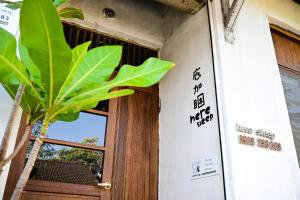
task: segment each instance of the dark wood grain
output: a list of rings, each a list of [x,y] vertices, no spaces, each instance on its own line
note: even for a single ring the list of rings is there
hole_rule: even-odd
[[[275,51],[278,64],[293,71],[300,73],[300,37],[280,28],[272,26],[272,29],[271,27],[273,42]]]
[[[120,108],[119,109],[117,131],[114,170],[114,183],[113,200],[156,200],[158,195],[158,123],[158,106],[159,102],[158,91],[158,86],[154,86],[151,90],[145,91],[138,91],[133,95],[121,98],[119,104]],[[148,92],[152,90],[152,94]]]

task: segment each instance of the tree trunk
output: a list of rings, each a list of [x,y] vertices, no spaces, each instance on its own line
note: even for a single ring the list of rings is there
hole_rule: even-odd
[[[19,199],[26,184],[29,178],[30,174],[32,170],[38,155],[40,149],[42,144],[43,144],[43,140],[46,134],[47,129],[48,127],[48,123],[49,123],[45,117],[43,124],[42,131],[41,129],[40,137],[35,140],[33,147],[31,151],[28,159],[24,169],[18,181],[12,196],[11,199],[12,200],[17,200]]]
[[[16,120],[18,107],[19,107],[22,97],[25,87],[25,85],[20,85],[17,92],[13,106],[4,134],[0,148],[0,163],[3,167],[3,164],[6,154],[8,146],[9,140],[11,137],[13,129],[13,126]],[[2,166],[0,170],[0,176],[2,173]]]
[[[0,162],[0,167],[1,169],[10,161],[17,155],[24,145],[27,140],[29,135],[30,135],[31,125],[27,125],[24,133],[21,140],[15,149],[13,153],[6,158],[1,164]]]

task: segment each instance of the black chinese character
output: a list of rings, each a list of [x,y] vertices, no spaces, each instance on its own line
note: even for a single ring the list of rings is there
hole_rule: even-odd
[[[199,68],[195,68],[197,69],[193,72],[193,80],[199,80],[199,79],[201,76],[200,72],[197,70],[200,70],[200,66]]]
[[[194,89],[194,93],[195,95],[198,91],[199,93],[200,88],[202,88],[202,83],[195,85],[193,89]]]
[[[201,94],[197,96],[197,97],[194,101],[194,109],[200,108],[204,105],[205,105],[204,95],[202,92]]]

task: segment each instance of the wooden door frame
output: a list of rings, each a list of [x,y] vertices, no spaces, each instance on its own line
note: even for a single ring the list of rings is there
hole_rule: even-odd
[[[285,38],[289,39],[289,40],[297,42],[300,44],[300,35],[297,35],[297,34],[290,31],[282,28],[279,26],[274,24],[270,24],[270,28],[271,32],[273,45],[275,54],[276,54],[276,61],[280,68],[291,72],[293,73],[300,74],[300,66],[296,70],[294,67],[283,65],[285,64],[280,63],[277,56],[276,47],[280,46],[274,43],[276,42],[273,37],[275,36],[272,34],[278,34]]]

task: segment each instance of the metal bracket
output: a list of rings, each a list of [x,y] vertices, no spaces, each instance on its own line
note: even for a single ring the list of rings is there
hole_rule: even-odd
[[[230,7],[229,4],[229,0],[223,0],[222,4],[223,8],[224,21],[225,33],[225,41],[230,43],[233,44],[235,40],[235,36],[234,32],[235,24],[241,9],[243,5],[245,0],[233,0],[233,1]]]

